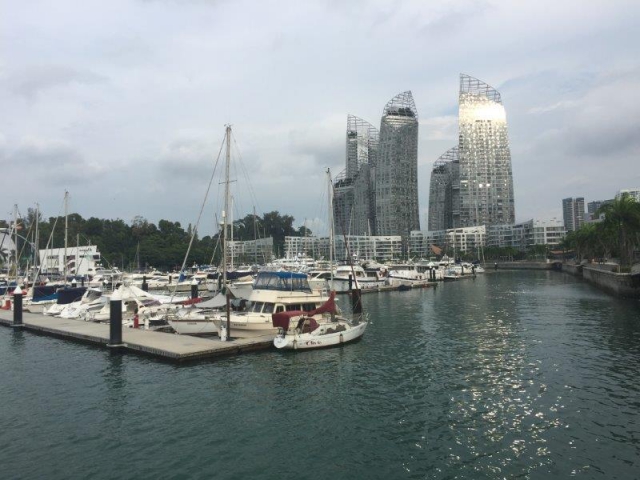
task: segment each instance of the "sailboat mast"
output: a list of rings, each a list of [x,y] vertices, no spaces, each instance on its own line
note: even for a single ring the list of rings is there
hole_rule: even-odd
[[[36,202],[35,220],[34,249],[34,278],[33,283],[35,286],[37,279],[39,272],[39,212],[39,204]]]
[[[229,210],[229,198],[230,194],[229,189],[230,163],[230,139],[231,129],[230,125],[226,125],[226,152],[225,175],[225,199],[224,210],[222,214],[223,218],[223,286],[226,287],[227,273],[227,213]]]
[[[68,234],[68,191],[65,191],[64,202],[65,225],[64,242],[64,259],[63,257],[64,266],[63,270],[64,274],[64,283],[66,286],[68,272],[67,261]]]
[[[258,265],[258,254],[257,233],[257,219],[256,215],[255,206],[253,208],[253,217],[254,223],[253,221],[254,231],[254,241],[255,247],[254,264]]]
[[[234,271],[234,256],[235,250],[233,247],[234,236],[233,213],[233,196],[231,196],[230,199],[229,223],[230,231],[230,244],[232,247],[230,253],[230,270]]]
[[[329,253],[331,277],[331,285],[333,288],[333,268],[334,246],[334,232],[333,209],[333,198],[332,183],[330,170],[328,167],[327,172],[328,189],[329,229]]]
[[[18,233],[17,235],[18,227],[18,205],[14,203],[14,236],[15,258],[15,269],[16,289],[19,285],[18,276],[18,262],[19,258],[18,249]]]

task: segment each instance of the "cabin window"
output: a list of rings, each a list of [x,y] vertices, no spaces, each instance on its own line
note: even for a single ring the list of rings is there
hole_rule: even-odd
[[[292,305],[287,305],[286,308],[287,311],[300,311],[301,309],[301,308],[300,304],[290,304]]]
[[[264,303],[265,302],[255,302],[252,307],[251,311],[256,313],[260,313],[263,307]]]
[[[308,312],[314,310],[316,307],[317,306],[313,303],[307,303],[302,305],[302,310],[306,312]]]
[[[275,304],[271,303],[265,303],[263,313],[273,313]]]
[[[276,309],[276,313],[279,313],[284,311],[284,307],[282,305],[278,305]]]

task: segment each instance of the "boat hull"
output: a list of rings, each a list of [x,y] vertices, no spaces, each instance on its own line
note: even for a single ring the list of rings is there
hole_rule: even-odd
[[[332,333],[318,334],[312,333],[279,335],[275,337],[273,342],[275,347],[279,349],[292,350],[305,350],[325,348],[341,345],[359,340],[364,334],[367,326],[367,322],[363,322],[344,331]]]

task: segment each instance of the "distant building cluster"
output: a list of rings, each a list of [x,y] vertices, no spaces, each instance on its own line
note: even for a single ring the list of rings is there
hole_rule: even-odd
[[[401,236],[408,239],[411,231],[420,229],[419,215],[417,161],[418,147],[418,114],[411,92],[407,91],[394,96],[384,108],[379,131],[369,123],[352,115],[348,115],[346,138],[346,169],[337,176],[334,183],[334,230],[337,237],[345,235]]]
[[[564,226],[567,232],[576,231],[585,223],[593,222],[597,222],[601,220],[601,215],[595,215],[600,208],[612,202],[614,199],[592,201],[587,203],[585,212],[585,201],[583,197],[570,198],[562,199],[562,206]],[[633,198],[640,203],[640,188],[634,189],[622,189],[617,192],[614,198],[618,199],[623,195],[627,195]]]
[[[472,76],[461,74],[459,83],[458,144],[443,153],[433,164],[430,179],[427,231],[420,231],[417,166],[418,140],[418,114],[411,91],[402,92],[391,99],[384,108],[379,130],[367,121],[352,115],[347,118],[346,141],[346,167],[335,179],[333,209],[335,238],[339,243],[337,258],[345,259],[350,255],[379,259],[393,259],[405,256],[426,258],[441,250],[480,255],[481,248],[504,247],[526,250],[536,245],[554,246],[559,244],[567,233],[578,229],[587,221],[597,221],[595,214],[606,201],[589,202],[585,212],[585,199],[581,197],[562,199],[563,219],[546,221],[531,220],[516,224],[513,177],[506,114],[501,95],[495,88]],[[290,238],[286,240],[287,255],[305,254],[328,257],[329,238]],[[640,201],[640,188],[619,191],[617,196],[627,193]]]

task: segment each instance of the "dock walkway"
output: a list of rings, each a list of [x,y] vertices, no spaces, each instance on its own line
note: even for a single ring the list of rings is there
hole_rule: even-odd
[[[133,351],[178,362],[238,354],[251,351],[264,350],[272,347],[273,335],[261,336],[246,338],[233,338],[225,343],[216,338],[205,338],[151,331],[139,330],[123,327],[122,336],[124,346],[120,348],[124,351]],[[33,331],[66,339],[85,342],[105,347],[109,344],[110,325],[47,316],[23,312],[23,329]],[[13,311],[0,310],[0,324],[9,327],[13,324]]]

